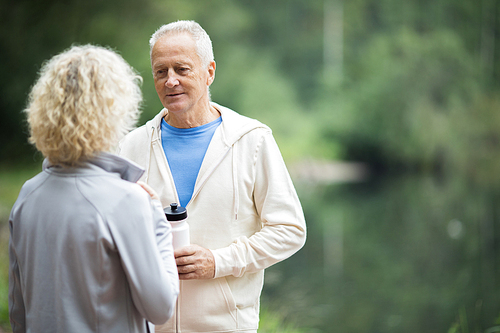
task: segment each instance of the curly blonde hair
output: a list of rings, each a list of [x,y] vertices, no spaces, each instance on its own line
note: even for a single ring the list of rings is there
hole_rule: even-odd
[[[139,108],[142,98],[140,86],[142,79],[122,57],[110,49],[98,46],[86,45],[82,46],[74,46],[51,59],[42,66],[39,78],[31,90],[26,110],[30,132],[29,140],[51,163],[67,167],[76,166],[93,157],[100,152],[111,151],[122,137],[134,127],[140,114]]]

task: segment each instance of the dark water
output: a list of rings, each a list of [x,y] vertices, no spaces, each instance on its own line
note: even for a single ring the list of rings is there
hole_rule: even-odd
[[[308,226],[308,239],[304,248],[291,258],[266,270],[266,281],[262,303],[283,313],[286,319],[309,332],[447,332],[454,327],[460,332],[498,332],[496,321],[500,314],[500,294],[499,290],[500,270],[500,190],[477,187],[459,179],[443,180],[421,176],[404,176],[356,184],[318,186],[296,184],[303,205]]]

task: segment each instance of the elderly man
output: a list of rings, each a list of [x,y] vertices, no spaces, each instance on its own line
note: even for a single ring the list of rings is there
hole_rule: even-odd
[[[181,281],[180,292],[175,315],[164,325],[157,328],[157,332],[257,332],[259,317],[259,300],[263,285],[264,269],[290,256],[303,246],[306,236],[306,226],[300,203],[276,143],[269,128],[258,121],[243,116],[210,100],[209,87],[214,80],[216,68],[210,38],[195,21],[179,21],[160,27],[150,39],[150,54],[155,87],[164,108],[157,116],[125,137],[120,144],[119,153],[143,166],[147,170],[142,179],[157,191],[165,208],[174,201],[187,208],[192,244],[175,251],[176,262]]]

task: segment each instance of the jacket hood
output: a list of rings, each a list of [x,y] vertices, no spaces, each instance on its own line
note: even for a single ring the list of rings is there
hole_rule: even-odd
[[[222,120],[221,127],[222,130],[224,143],[229,147],[233,145],[243,136],[254,129],[261,128],[270,129],[265,125],[257,120],[243,116],[228,108],[213,102],[210,103],[221,113]],[[149,138],[154,140],[155,139],[160,138],[160,129],[161,121],[169,111],[164,108],[152,119],[145,124]]]

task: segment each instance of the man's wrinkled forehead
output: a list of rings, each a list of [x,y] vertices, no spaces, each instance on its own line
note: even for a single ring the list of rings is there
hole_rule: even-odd
[[[198,51],[198,46],[195,39],[193,37],[189,32],[180,32],[172,31],[174,32],[167,33],[159,38],[154,45],[150,55],[151,65],[157,58],[162,58],[164,54],[172,52],[172,54],[176,54],[180,58],[179,62],[190,62],[185,58],[188,58],[195,62],[198,61],[202,62],[202,58]],[[174,39],[179,36],[184,39],[181,43],[178,39]],[[184,36],[190,39],[183,38]]]

